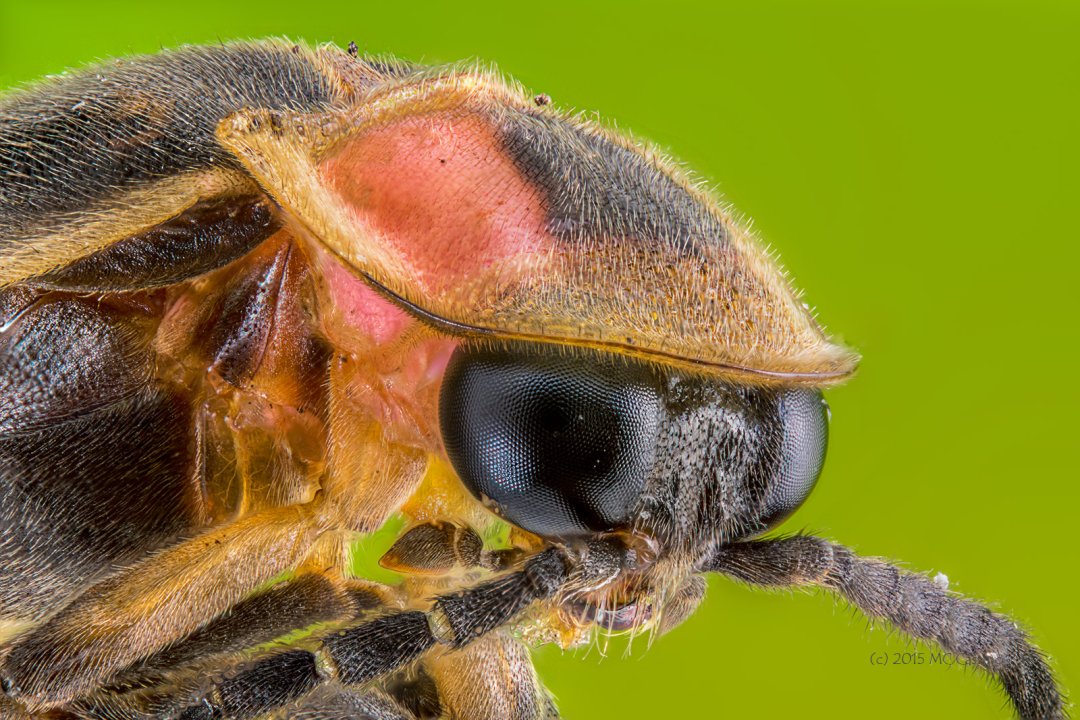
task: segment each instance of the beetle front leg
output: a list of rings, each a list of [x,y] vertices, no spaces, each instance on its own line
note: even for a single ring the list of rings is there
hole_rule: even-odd
[[[356,690],[345,688],[339,685],[326,685],[313,691],[295,703],[282,709],[273,715],[274,720],[391,720],[417,720],[416,716],[384,693],[374,689]]]
[[[257,513],[197,536],[119,572],[91,588],[42,625],[16,641],[2,664],[2,683],[7,694],[33,711],[64,704],[89,692],[127,666],[184,637],[240,601],[260,585],[303,562],[319,535],[318,516],[312,506],[290,506]]]
[[[292,702],[331,680],[346,686],[362,686],[409,665],[440,644],[452,649],[471,647],[479,639],[511,621],[531,603],[551,598],[568,580],[565,554],[551,547],[527,560],[520,570],[465,590],[436,597],[429,611],[414,610],[389,614],[323,635],[317,647],[291,649],[257,659],[217,683],[178,713],[181,720],[212,720],[219,718],[250,720]],[[533,700],[534,717],[548,711],[547,704]],[[471,712],[489,709],[473,703]],[[469,701],[459,696],[457,701],[467,705]]]

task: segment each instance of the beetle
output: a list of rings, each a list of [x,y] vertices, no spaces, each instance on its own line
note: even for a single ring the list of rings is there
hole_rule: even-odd
[[[829,415],[821,391],[853,374],[858,356],[828,338],[775,262],[728,212],[661,154],[486,72],[465,66],[429,67],[362,57],[354,49],[266,41],[187,48],[111,62],[18,91],[0,102],[0,665],[5,711],[11,717],[157,718],[554,717],[557,711],[531,666],[527,643],[586,643],[596,632],[667,632],[692,613],[704,595],[703,573],[716,572],[757,587],[826,587],[869,616],[939,645],[996,676],[1023,718],[1064,718],[1063,700],[1043,656],[1013,622],[927,578],[810,535],[768,536],[811,492],[824,463]],[[355,539],[395,519],[405,527],[379,562],[401,576],[397,585],[358,578],[352,571]]]

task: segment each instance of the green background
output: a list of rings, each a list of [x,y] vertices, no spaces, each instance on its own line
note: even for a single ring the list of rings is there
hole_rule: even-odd
[[[433,62],[472,57],[487,59],[562,105],[593,110],[661,144],[713,182],[775,248],[832,331],[865,354],[860,374],[849,384],[828,394],[833,410],[830,456],[817,492],[784,529],[810,529],[869,553],[902,560],[908,567],[947,573],[956,589],[986,599],[1030,627],[1069,689],[1080,684],[1080,632],[1075,611],[1078,483],[1077,296],[1077,93],[1080,88],[1080,15],[1076,4],[969,2],[720,2],[707,4],[545,1],[423,4],[415,2],[187,2],[157,6],[102,2],[13,4],[0,2],[0,85],[5,86],[114,54],[151,51],[180,43],[283,34],[312,41],[358,42],[362,50]],[[742,717],[1008,718],[1003,698],[980,674],[957,668],[870,665],[870,653],[911,649],[905,639],[868,623],[823,594],[757,593],[714,578],[705,605],[689,622],[648,649],[639,641],[628,658],[614,641],[607,656],[543,649],[537,663],[568,718]]]

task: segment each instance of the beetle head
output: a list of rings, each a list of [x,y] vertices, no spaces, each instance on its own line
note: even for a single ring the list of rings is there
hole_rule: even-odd
[[[464,346],[457,351],[444,377],[440,403],[441,432],[446,452],[463,483],[490,508],[514,524],[547,539],[582,549],[579,589],[593,591],[601,605],[640,608],[662,605],[656,596],[674,596],[696,565],[718,545],[765,531],[782,521],[808,497],[822,468],[827,440],[827,410],[819,390],[802,387],[753,386],[598,352],[515,344],[499,348]],[[608,626],[634,626],[648,620],[638,609],[608,616]]]

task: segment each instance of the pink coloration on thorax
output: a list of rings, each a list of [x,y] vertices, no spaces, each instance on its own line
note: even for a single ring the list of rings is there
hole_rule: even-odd
[[[539,193],[522,175],[504,151],[490,120],[482,116],[442,112],[403,118],[365,132],[346,142],[345,146],[320,166],[322,177],[338,192],[361,223],[380,234],[380,243],[393,249],[415,272],[415,277],[430,292],[437,293],[474,282],[510,266],[520,271],[537,262],[551,241],[545,230],[545,211]]]
[[[334,350],[334,375],[339,378],[337,406],[346,406],[381,425],[387,440],[430,450],[437,449],[436,409],[439,383],[458,340],[432,331],[350,271],[334,256],[316,243],[308,249],[316,268],[319,324]]]
[[[323,251],[320,258],[321,273],[328,299],[339,315],[338,321],[347,325],[349,329],[362,335],[375,345],[383,345],[397,338],[414,320],[403,310],[389,301],[336,260]]]

